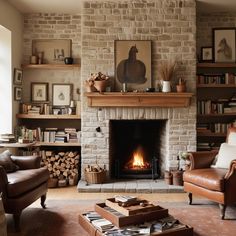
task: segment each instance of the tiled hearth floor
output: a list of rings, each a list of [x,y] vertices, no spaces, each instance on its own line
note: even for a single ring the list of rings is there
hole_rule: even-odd
[[[80,192],[117,192],[138,193],[180,193],[184,192],[182,186],[168,185],[166,184],[164,180],[160,179],[155,180],[147,179],[137,179],[135,180],[121,180],[111,181],[107,183],[101,184],[87,184],[87,182],[83,180],[80,180],[77,187],[79,193]]]

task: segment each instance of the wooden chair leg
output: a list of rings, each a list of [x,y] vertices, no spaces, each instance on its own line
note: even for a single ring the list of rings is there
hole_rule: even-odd
[[[189,193],[188,195],[189,201],[189,205],[193,204],[192,203],[192,193]]]
[[[20,232],[20,221],[21,211],[20,213],[14,214],[13,215],[14,222],[15,226],[15,230],[16,232]]]
[[[221,219],[224,220],[225,218],[225,214],[227,205],[223,204],[219,204],[220,212]]]
[[[44,210],[46,207],[45,202],[46,198],[46,194],[45,194],[41,196],[41,205]]]

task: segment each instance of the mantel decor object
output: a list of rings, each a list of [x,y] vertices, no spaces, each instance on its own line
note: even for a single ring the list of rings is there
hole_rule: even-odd
[[[96,91],[101,92],[106,92],[107,82],[109,78],[110,77],[100,72],[97,73],[91,73],[91,75],[85,82],[87,92],[92,92]]]
[[[171,84],[170,82],[174,75],[177,63],[176,60],[172,60],[168,61],[162,61],[159,67],[159,73],[162,80],[162,92],[171,92]]]

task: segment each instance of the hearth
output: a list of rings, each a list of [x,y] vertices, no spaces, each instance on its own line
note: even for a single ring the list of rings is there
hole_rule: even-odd
[[[160,176],[160,161],[161,139],[161,132],[166,121],[164,120],[110,120],[110,157],[111,177],[120,179],[123,178],[150,178],[154,179]]]

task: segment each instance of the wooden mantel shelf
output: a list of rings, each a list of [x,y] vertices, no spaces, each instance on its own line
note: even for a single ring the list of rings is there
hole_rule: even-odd
[[[88,99],[88,106],[93,107],[186,107],[190,105],[190,100],[194,93],[175,93],[173,92],[169,93],[153,92],[155,93],[145,92],[129,92],[125,93],[119,92],[106,92],[102,93],[94,92],[89,92],[84,94]]]

